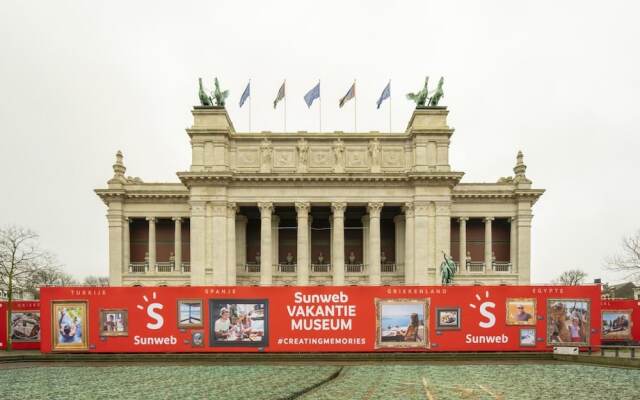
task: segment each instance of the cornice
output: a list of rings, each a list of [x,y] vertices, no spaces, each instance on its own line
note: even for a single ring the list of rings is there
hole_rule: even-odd
[[[130,201],[145,200],[189,200],[189,191],[185,188],[184,190],[168,191],[147,191],[135,190],[131,191],[124,189],[96,189],[95,192],[101,199],[107,206],[109,202],[118,200],[122,201],[126,200]]]
[[[184,186],[191,186],[195,184],[228,184],[236,182],[424,182],[440,184],[446,184],[451,187],[455,186],[460,180],[464,174],[460,172],[418,173],[345,173],[339,174],[330,172],[324,173],[225,173],[189,172],[180,172],[177,174]]]
[[[458,191],[454,190],[452,193],[452,198],[457,200],[470,199],[515,199],[513,200],[526,199],[531,200],[533,205],[545,191],[544,189],[518,189],[516,188],[500,190],[492,190],[488,187],[486,190],[466,191]]]

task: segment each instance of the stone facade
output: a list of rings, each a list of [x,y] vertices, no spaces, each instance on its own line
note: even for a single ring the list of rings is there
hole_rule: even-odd
[[[95,190],[108,207],[110,284],[116,285],[325,285],[438,284],[443,253],[452,254],[459,266],[455,284],[530,284],[532,206],[544,191],[532,187],[520,152],[513,176],[501,179],[496,183],[459,183],[464,173],[453,171],[449,163],[449,146],[453,130],[447,124],[448,109],[441,107],[415,109],[405,132],[383,134],[378,132],[284,133],[279,132],[237,133],[224,108],[194,107],[194,125],[187,130],[192,145],[192,163],[188,171],[177,173],[180,183],[145,183],[138,178],[126,177],[122,154],[117,154],[113,178],[108,181],[108,188]]]

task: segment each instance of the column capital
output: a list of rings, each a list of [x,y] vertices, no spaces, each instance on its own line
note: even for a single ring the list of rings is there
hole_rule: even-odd
[[[189,202],[190,206],[191,216],[194,217],[204,217],[206,212],[206,202],[204,201],[191,201]]]
[[[241,214],[237,214],[236,217],[236,221],[240,222],[245,223],[249,220],[248,219],[245,215]]]
[[[230,218],[234,218],[238,210],[237,204],[234,202],[231,202],[227,203],[227,216]]]
[[[209,203],[210,210],[210,214],[211,216],[220,217],[225,217],[227,214],[227,203],[223,202],[213,202]]]
[[[157,218],[152,216],[150,217],[145,217],[146,220],[150,222],[154,222],[154,224],[157,220]]]
[[[343,217],[345,211],[347,206],[347,202],[332,202],[331,205],[332,212],[334,213],[334,217],[338,216],[339,217]]]
[[[262,219],[263,218],[270,217],[274,210],[274,208],[273,203],[269,202],[258,202],[257,205],[260,211]]]
[[[434,201],[435,211],[436,215],[450,215],[451,209],[451,202],[449,201],[436,201],[435,203]]]
[[[427,216],[428,215],[434,215],[435,213],[433,209],[433,205],[432,202],[426,201],[416,201],[418,202],[414,202],[414,209],[415,215]]]
[[[403,222],[405,217],[401,214],[397,214],[399,215],[394,216],[393,220],[396,224],[400,222]]]
[[[370,216],[370,217],[379,218],[382,209],[384,204],[383,202],[369,202],[367,206]]]
[[[182,222],[183,217],[172,217],[172,220],[176,222]]]
[[[493,221],[496,218],[492,217],[485,217],[484,220],[485,223]]]
[[[405,218],[413,218],[415,210],[413,202],[406,202],[402,207],[402,211],[404,212],[405,216]]]
[[[469,220],[469,217],[459,217],[458,220],[460,222],[465,222]]]
[[[310,203],[308,202],[296,201],[295,204],[295,208],[297,212],[298,217],[307,217],[310,210]]]

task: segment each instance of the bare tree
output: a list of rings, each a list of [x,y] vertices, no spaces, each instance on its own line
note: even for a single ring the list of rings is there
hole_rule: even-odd
[[[557,283],[562,285],[571,286],[577,286],[582,284],[587,277],[587,273],[579,269],[573,269],[562,272],[559,277],[553,280],[553,283]]]
[[[640,229],[635,234],[622,238],[622,250],[618,253],[607,258],[605,262],[605,268],[609,270],[626,274],[624,279],[629,279],[635,282],[640,281]]]
[[[58,265],[49,265],[35,271],[30,281],[27,285],[27,290],[33,293],[35,298],[39,298],[39,288],[43,286],[71,286],[78,285],[78,283],[73,276],[65,272]]]
[[[107,277],[95,276],[87,276],[84,281],[84,285],[88,286],[101,287],[108,287],[109,285],[109,278]]]
[[[18,227],[7,227],[0,229],[0,289],[7,291],[8,302],[7,306],[9,311],[12,309],[12,304],[14,292],[27,290],[33,286],[33,279],[39,271],[49,268],[54,265],[52,255],[49,253],[40,249],[37,234],[30,230]],[[11,350],[11,336],[10,311],[7,315],[7,351]]]

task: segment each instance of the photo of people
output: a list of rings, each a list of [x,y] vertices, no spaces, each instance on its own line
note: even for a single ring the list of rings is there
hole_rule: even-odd
[[[202,300],[195,299],[197,300],[178,300],[178,328],[198,328],[203,327],[202,308]]]
[[[631,318],[632,310],[607,310],[602,312],[602,340],[632,340],[631,331]]]
[[[532,347],[536,345],[536,329],[534,328],[521,328],[520,331],[520,346],[525,347]]]
[[[210,300],[210,322],[211,326],[210,343],[211,346],[248,346],[263,347],[268,345],[268,300],[219,300]]]
[[[453,330],[460,329],[460,308],[436,308],[436,329],[441,330]]]
[[[202,331],[193,331],[191,334],[191,346],[194,347],[203,347],[204,345],[204,332]]]
[[[11,340],[14,342],[31,342],[40,340],[40,311],[32,311],[28,312],[11,312],[10,329]]]
[[[536,321],[536,298],[508,298],[506,301],[506,325],[535,325]]]
[[[590,307],[590,301],[587,299],[549,299],[547,305],[547,345],[563,345],[570,346],[589,345]]]
[[[429,348],[427,325],[428,327],[428,299],[376,299],[377,334],[376,339],[376,348]]]
[[[87,316],[87,302],[53,302],[52,307],[52,326],[53,350],[61,350],[65,351],[74,350],[84,350],[88,349],[87,339],[88,335],[87,329],[88,325]]]
[[[128,314],[127,310],[117,309],[104,309],[100,311],[100,336],[128,336]]]

